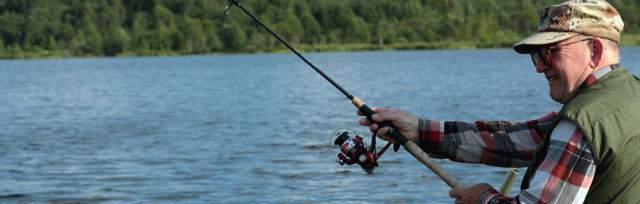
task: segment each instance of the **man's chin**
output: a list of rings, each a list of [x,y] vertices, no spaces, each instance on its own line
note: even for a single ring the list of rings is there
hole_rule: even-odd
[[[563,97],[561,97],[557,96],[552,93],[550,93],[550,95],[551,99],[559,103],[560,103],[564,104],[563,99]]]

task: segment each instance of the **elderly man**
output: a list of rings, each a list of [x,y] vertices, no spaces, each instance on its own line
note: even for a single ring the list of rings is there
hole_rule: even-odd
[[[472,123],[418,119],[410,114],[398,110],[378,108],[372,119],[376,122],[390,121],[398,130],[432,156],[462,162],[508,167],[528,167],[519,194],[514,197],[508,197],[499,193],[488,184],[480,184],[451,190],[450,194],[458,203],[640,203],[640,80],[620,66],[619,47],[620,33],[623,29],[623,22],[615,8],[605,1],[595,0],[572,0],[545,8],[542,12],[538,32],[514,45],[515,52],[530,55],[537,72],[544,75],[548,82],[551,99],[563,104],[562,109],[539,119],[521,123],[479,121]],[[371,130],[387,140],[387,128],[380,128],[362,118],[359,123],[369,126]]]

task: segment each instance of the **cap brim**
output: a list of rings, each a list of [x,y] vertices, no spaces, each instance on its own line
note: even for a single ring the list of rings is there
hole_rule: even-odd
[[[568,32],[538,32],[525,39],[513,45],[513,49],[517,52],[521,54],[526,54],[530,53],[533,48],[537,46],[549,44],[561,41],[578,35],[578,33]]]

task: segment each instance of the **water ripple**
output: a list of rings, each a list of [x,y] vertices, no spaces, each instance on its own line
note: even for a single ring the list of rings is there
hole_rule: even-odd
[[[368,129],[358,126],[355,111],[348,100],[290,54],[260,54],[166,57],[103,58],[1,61],[0,128],[0,203],[450,203],[448,189],[441,180],[404,151],[384,153],[373,175],[368,175],[357,166],[339,166],[328,137],[337,129],[347,127],[368,135]],[[530,60],[506,50],[462,50],[451,51],[365,52],[308,54],[309,58],[342,85],[374,106],[388,106],[408,110],[419,116],[435,119],[473,120],[485,119],[527,120],[558,108],[548,97],[545,80],[531,69]],[[435,160],[465,184],[486,182],[498,187],[504,178],[505,169]],[[624,48],[623,64],[637,74],[640,70],[640,48]],[[500,60],[486,61],[496,56],[502,56]]]

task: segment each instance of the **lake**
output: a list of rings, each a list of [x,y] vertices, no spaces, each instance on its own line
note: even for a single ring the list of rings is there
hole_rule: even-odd
[[[404,150],[386,152],[373,175],[368,175],[357,166],[341,166],[337,163],[329,139],[337,128],[351,128],[369,137],[368,129],[357,124],[356,110],[344,96],[292,54],[223,55],[28,60],[0,60],[0,203],[451,203],[448,186]],[[346,89],[371,105],[404,109],[420,117],[441,120],[507,120],[522,121],[536,118],[561,107],[549,98],[546,80],[536,73],[529,57],[506,49],[482,50],[398,51],[339,53],[311,53],[305,55]],[[445,170],[466,184],[489,183],[498,188],[504,180],[506,169],[479,165],[460,164],[445,160],[438,160]],[[623,49],[623,65],[636,75],[640,73],[640,47]],[[519,180],[512,193],[517,193]]]

